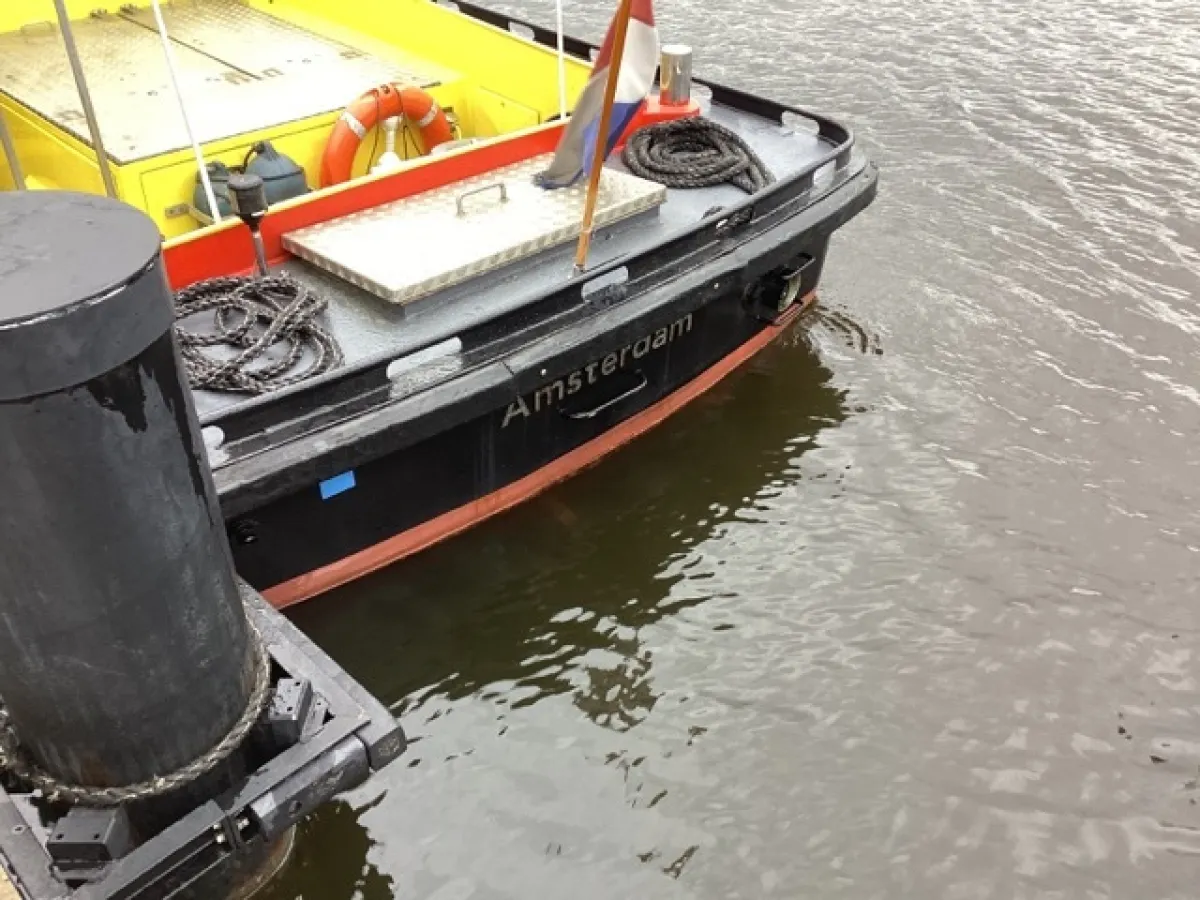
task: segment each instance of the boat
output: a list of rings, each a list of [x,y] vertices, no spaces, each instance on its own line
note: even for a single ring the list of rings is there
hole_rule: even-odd
[[[310,599],[443,541],[581,471],[670,417],[797,323],[814,303],[832,235],[872,203],[879,176],[848,127],[816,113],[694,77],[690,48],[656,43],[658,72],[589,185],[586,178],[552,191],[540,180],[554,163],[607,51],[569,35],[460,0],[178,0],[92,11],[95,1],[52,0],[67,13],[54,22],[51,0],[6,0],[0,23],[0,187],[107,192],[146,211],[162,231],[166,277],[177,301],[179,342],[238,573],[279,609]]]

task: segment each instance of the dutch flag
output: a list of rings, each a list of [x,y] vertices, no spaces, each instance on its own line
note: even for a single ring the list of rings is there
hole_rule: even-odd
[[[592,75],[580,95],[550,167],[538,177],[539,184],[547,188],[568,187],[590,170],[612,56],[615,26],[614,18],[594,64]],[[631,13],[605,148],[606,159],[652,89],[657,68],[659,47],[651,0],[632,0]]]

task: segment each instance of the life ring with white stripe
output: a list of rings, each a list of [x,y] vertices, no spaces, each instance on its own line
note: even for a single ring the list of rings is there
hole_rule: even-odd
[[[415,86],[399,87],[393,84],[383,84],[366,92],[346,108],[337,122],[325,148],[321,170],[322,188],[351,180],[353,163],[359,146],[370,130],[382,120],[401,115],[418,130],[424,145],[424,152],[428,153],[435,147],[453,139],[453,130],[443,110],[427,92]]]

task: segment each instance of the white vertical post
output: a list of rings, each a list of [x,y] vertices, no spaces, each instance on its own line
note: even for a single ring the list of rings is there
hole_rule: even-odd
[[[54,0],[56,11],[65,48],[88,126],[99,169],[108,196],[114,199],[118,197],[116,184],[110,168],[99,125],[76,45],[72,28],[64,0]]]
[[[567,113],[566,81],[563,0],[556,0],[557,57],[559,104],[560,120],[565,120]]]
[[[219,207],[206,166],[202,150],[193,130],[186,108],[178,78],[171,44],[162,15],[159,0],[151,0],[152,9],[163,48],[167,66],[179,107],[199,171],[200,176],[213,221],[218,222],[222,220]]]
[[[0,147],[6,159],[17,190],[26,190],[26,185],[23,172],[16,151],[16,147],[6,123],[2,112],[0,112]]]

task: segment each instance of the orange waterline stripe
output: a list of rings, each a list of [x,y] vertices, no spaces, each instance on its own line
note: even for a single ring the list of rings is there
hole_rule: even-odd
[[[708,390],[771,342],[814,303],[815,291],[806,295],[775,322],[688,383],[631,418],[535,471],[494,492],[337,561],[267,589],[262,595],[274,606],[280,609],[296,604],[354,581],[470,528],[527,500],[595,463],[608,454],[643,434]]]

